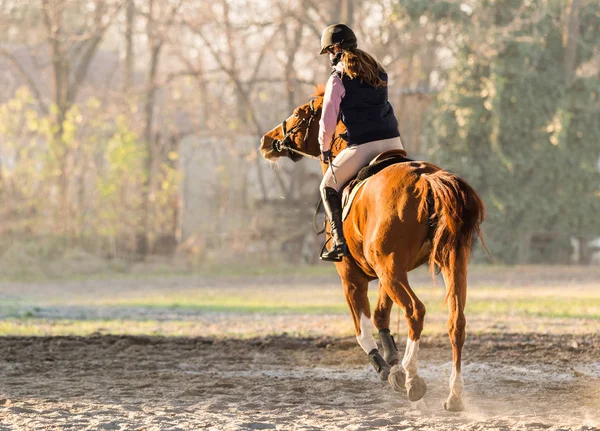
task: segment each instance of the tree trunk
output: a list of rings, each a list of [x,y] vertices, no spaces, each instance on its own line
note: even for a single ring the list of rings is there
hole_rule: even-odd
[[[103,37],[105,28],[102,23],[105,12],[105,5],[104,0],[95,1],[94,20],[95,27],[91,30],[91,36],[83,41],[77,40],[80,50],[74,49],[73,59],[69,57],[69,46],[73,41],[68,36],[63,25],[63,15],[67,0],[41,0],[41,7],[42,21],[46,29],[47,38],[50,48],[50,56],[52,65],[54,88],[53,101],[56,111],[54,118],[54,126],[50,146],[56,161],[59,172],[56,185],[59,192],[59,204],[57,226],[57,232],[67,236],[70,241],[72,232],[71,221],[72,216],[71,191],[71,174],[74,162],[74,150],[69,143],[65,142],[64,125],[69,110],[75,101],[80,87],[86,75],[94,55]]]
[[[134,21],[135,17],[135,9],[133,0],[127,0],[126,15],[125,44],[126,44],[125,63],[123,86],[124,91],[130,89],[133,82],[134,64],[133,32]]]
[[[341,22],[345,23],[346,24],[350,27],[352,27],[353,23],[354,5],[354,1],[352,0],[342,0],[341,9]]]
[[[68,230],[68,192],[68,183],[67,166],[68,150],[63,142],[64,124],[66,113],[69,108],[67,95],[68,91],[69,63],[64,52],[62,18],[64,2],[60,0],[42,0],[42,14],[47,33],[47,37],[50,48],[54,87],[53,102],[55,109],[54,121],[56,126],[53,130],[50,145],[57,162],[58,174],[56,186],[59,192],[59,205],[56,222],[58,227],[57,232],[61,234],[66,234]]]
[[[528,232],[523,232],[519,237],[518,244],[517,259],[517,263],[521,265],[525,265],[525,264],[529,263],[530,254],[531,250],[531,244],[532,234]]]
[[[563,36],[564,56],[564,80],[566,88],[570,86],[575,76],[576,64],[578,47],[577,43],[579,36],[579,15],[581,4],[581,0],[572,0],[569,9],[569,14],[566,28],[565,28]]]
[[[144,165],[144,170],[146,175],[142,187],[143,192],[142,217],[142,221],[141,226],[143,231],[137,234],[137,251],[141,259],[145,259],[150,249],[149,243],[152,233],[152,224],[153,220],[152,213],[152,204],[154,193],[155,173],[154,166],[156,141],[155,143],[154,124],[154,111],[156,87],[156,80],[162,46],[162,41],[155,36],[154,9],[155,0],[149,0],[149,13],[147,27],[147,32],[148,44],[150,52],[150,59],[144,100],[144,130],[143,134],[146,151]]]

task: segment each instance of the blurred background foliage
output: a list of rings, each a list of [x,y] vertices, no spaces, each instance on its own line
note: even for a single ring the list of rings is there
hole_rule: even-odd
[[[312,231],[312,209],[318,195],[318,167],[310,162],[284,163],[275,171],[255,152],[261,135],[279,124],[298,105],[307,102],[315,85],[326,81],[330,70],[326,59],[318,56],[320,31],[331,22],[346,22],[356,30],[360,47],[374,54],[390,73],[390,98],[399,119],[403,142],[411,156],[432,161],[466,178],[483,197],[489,214],[483,230],[496,263],[591,263],[595,249],[592,240],[600,235],[600,3],[593,0],[328,0],[319,2],[292,0],[158,0],[0,0],[0,235],[3,268],[33,266],[67,256],[123,262],[166,256],[190,266],[226,263],[315,262],[319,245]]]
[[[598,234],[600,206],[599,119],[600,76],[598,72],[598,48],[600,40],[600,4],[596,2],[507,2],[482,2],[487,22],[479,27],[476,19],[465,24],[462,42],[457,48],[456,63],[450,72],[448,81],[431,112],[432,126],[428,132],[429,142],[436,142],[428,151],[442,166],[461,173],[484,197],[489,215],[486,230],[494,255],[505,262],[558,261],[565,258],[573,238],[585,247],[586,240]],[[532,250],[536,244],[550,243],[553,248]],[[589,251],[585,249],[581,260],[589,259]]]

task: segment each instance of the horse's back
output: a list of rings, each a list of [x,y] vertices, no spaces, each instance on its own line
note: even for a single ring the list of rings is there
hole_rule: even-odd
[[[412,269],[427,260],[428,251],[427,244],[428,227],[427,218],[420,216],[421,201],[427,197],[419,194],[417,185],[422,174],[430,174],[439,170],[437,166],[424,162],[415,161],[391,165],[372,177],[357,195],[347,221],[353,227],[344,231],[351,244],[356,242],[359,250],[363,252],[362,258],[371,266],[375,265],[376,256],[394,255],[398,259],[403,259],[402,266]]]
[[[414,161],[389,166],[370,179],[368,183],[364,186],[361,195],[357,197],[359,202],[364,199],[363,205],[368,205],[369,209],[376,209],[384,214],[399,212],[402,216],[402,218],[408,220],[413,212],[416,219],[418,215],[418,205],[410,205],[413,203],[418,203],[422,200],[417,185],[422,175],[426,175],[431,174],[440,170],[440,168],[427,162]]]

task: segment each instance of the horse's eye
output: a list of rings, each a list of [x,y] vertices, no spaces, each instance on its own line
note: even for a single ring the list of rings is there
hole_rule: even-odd
[[[293,115],[295,118],[298,118],[299,116],[298,112],[294,112]]]

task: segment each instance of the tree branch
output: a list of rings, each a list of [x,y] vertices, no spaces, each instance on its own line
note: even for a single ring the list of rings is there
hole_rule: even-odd
[[[46,116],[49,112],[48,107],[44,101],[42,97],[41,93],[35,82],[31,76],[19,62],[17,58],[4,47],[0,46],[0,55],[2,55],[9,60],[15,70],[25,81],[27,85],[31,90],[36,101],[42,111]]]
[[[72,82],[70,84],[67,93],[67,99],[70,104],[75,100],[81,84],[85,78],[89,69],[92,60],[98,49],[99,45],[103,38],[106,31],[110,25],[112,16],[116,15],[124,5],[126,3],[119,3],[105,24],[102,24],[102,20],[106,16],[104,0],[97,0],[94,20],[96,27],[91,36],[88,40],[82,42],[82,46],[87,46],[82,50],[81,59],[76,59],[77,66],[74,73]]]

